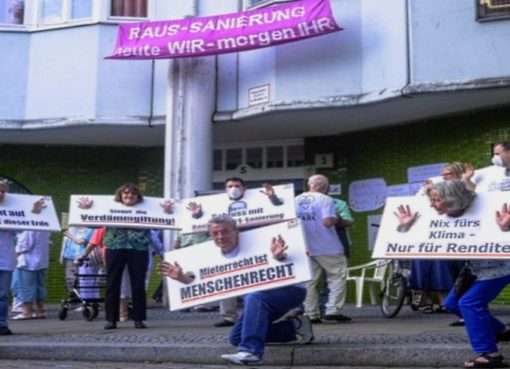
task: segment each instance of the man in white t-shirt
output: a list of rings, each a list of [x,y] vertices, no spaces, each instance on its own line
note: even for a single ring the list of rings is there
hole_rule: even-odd
[[[476,171],[472,181],[476,184],[476,192],[508,191],[510,191],[510,141],[505,141],[495,144],[493,151],[493,155],[492,162],[493,166],[483,168]]]
[[[327,321],[334,321],[338,322],[351,320],[351,318],[341,314],[346,290],[347,262],[343,248],[334,227],[338,220],[333,199],[326,194],[329,187],[328,179],[322,175],[313,175],[308,180],[309,191],[296,197],[296,204],[297,214],[303,225],[308,252],[311,258],[312,270],[312,280],[307,283],[307,294],[304,302],[305,314],[311,319],[312,323],[321,323],[318,284],[321,278],[323,272],[329,287],[328,301],[323,319]]]

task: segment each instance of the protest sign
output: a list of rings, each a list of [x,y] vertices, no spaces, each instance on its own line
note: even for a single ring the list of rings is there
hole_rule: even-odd
[[[174,204],[172,208],[172,214],[165,213],[161,205],[165,200],[161,198],[143,196],[143,201],[132,206],[127,206],[119,202],[114,201],[114,195],[73,195],[70,197],[69,218],[69,225],[119,227],[161,229],[177,229],[181,227],[178,224],[180,208],[178,204]],[[79,203],[82,197],[92,201],[92,206],[86,209],[80,208]]]
[[[438,214],[429,204],[428,196],[398,197],[387,198],[386,204],[372,257],[377,258],[418,259],[505,259],[510,258],[510,232],[501,230],[496,222],[496,212],[501,211],[504,204],[508,204],[509,200],[507,193],[479,193],[465,213],[457,217]],[[418,212],[420,215],[410,229],[405,232],[399,232],[398,228],[399,222],[395,213],[400,205],[409,206],[412,212]]]
[[[293,220],[239,233],[238,253],[234,257],[228,258],[223,255],[220,248],[210,241],[165,253],[165,260],[173,264],[177,262],[182,268],[184,273],[191,272],[195,276],[194,281],[188,284],[168,278],[168,289],[171,311],[190,307],[231,297],[240,296],[252,291],[265,290],[294,284],[306,281],[311,278],[311,272],[301,225],[297,220]],[[286,260],[278,261],[273,258],[270,249],[272,239],[278,235],[282,236],[288,246]]]
[[[236,201],[230,200],[226,193],[225,193],[181,200],[182,224],[182,233],[194,233],[207,231],[207,224],[211,217],[221,214],[226,214],[235,219],[239,228],[251,227],[279,222],[296,218],[293,184],[279,185],[273,186],[279,205],[274,205],[270,200],[267,195],[263,193],[264,188],[246,190],[242,198]],[[202,215],[198,218],[194,218],[189,210],[191,204],[199,204],[202,209]]]
[[[19,230],[50,231],[60,231],[60,227],[52,199],[53,198],[47,196],[27,195],[6,193],[4,201],[0,205],[0,229]],[[34,213],[34,204],[42,199],[45,201],[39,213]]]

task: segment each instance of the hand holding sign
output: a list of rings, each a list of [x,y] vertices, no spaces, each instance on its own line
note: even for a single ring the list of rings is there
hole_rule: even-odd
[[[263,183],[264,190],[260,190],[260,192],[266,195],[269,199],[273,205],[278,206],[283,204],[283,201],[277,197],[276,193],[272,185],[267,183],[265,183],[264,185]]]
[[[82,197],[78,199],[77,203],[79,208],[82,209],[89,209],[91,208],[93,204],[93,200],[88,198],[89,197]]]
[[[170,200],[166,200],[162,203],[160,203],[161,207],[163,208],[163,212],[167,214],[171,214],[173,213],[173,209],[172,208],[175,203],[173,200],[169,199]]]
[[[413,213],[411,210],[409,205],[400,205],[397,210],[398,212],[394,212],[395,216],[397,216],[399,222],[398,231],[401,232],[407,232],[418,218],[420,214],[417,212]]]
[[[159,274],[181,282],[187,284],[192,282],[195,278],[194,274],[191,272],[184,273],[181,266],[176,262],[173,264],[169,262],[163,261],[158,266],[158,270]]]
[[[270,249],[272,253],[275,260],[282,261],[286,259],[287,255],[285,252],[288,248],[288,245],[286,245],[285,241],[280,234],[276,237],[273,237],[272,240]]]
[[[193,218],[197,219],[203,216],[202,208],[201,204],[200,204],[196,202],[191,202],[187,205],[186,209],[190,211],[191,211],[192,215]]]
[[[496,211],[496,221],[502,232],[503,231],[509,231],[510,229],[510,207],[509,205],[505,203],[502,207],[501,211]]]
[[[32,213],[36,214],[40,214],[43,208],[46,207],[45,200],[44,198],[41,198],[33,203]]]

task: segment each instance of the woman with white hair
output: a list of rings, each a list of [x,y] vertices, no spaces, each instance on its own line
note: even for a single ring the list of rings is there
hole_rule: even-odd
[[[469,341],[476,356],[464,363],[464,368],[495,368],[508,367],[497,347],[497,341],[510,341],[510,330],[500,321],[491,314],[488,306],[510,282],[510,260],[477,259],[469,261],[472,274],[476,275],[476,280],[462,296],[458,296],[456,289],[452,289],[446,298],[444,303],[447,310],[456,314],[464,319]],[[475,200],[476,195],[472,190],[468,189],[462,180],[454,180],[433,184],[427,191],[431,205],[439,214],[454,218],[462,216]],[[508,231],[508,209],[504,206],[501,212],[496,212],[496,220],[502,231]],[[417,218],[416,213],[407,212],[406,208],[404,214],[398,217],[405,229],[409,229]]]

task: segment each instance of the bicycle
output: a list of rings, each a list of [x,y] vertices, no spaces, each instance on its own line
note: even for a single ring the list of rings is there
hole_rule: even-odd
[[[409,304],[413,311],[417,311],[421,304],[421,292],[410,289],[410,282],[409,278],[410,274],[410,264],[408,261],[392,260],[389,266],[389,273],[385,281],[383,289],[381,293],[381,311],[383,315],[388,318],[394,318],[399,312],[404,304]]]

